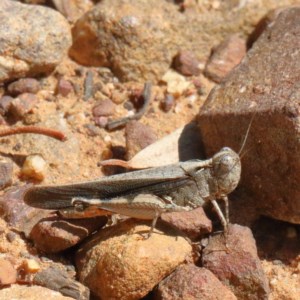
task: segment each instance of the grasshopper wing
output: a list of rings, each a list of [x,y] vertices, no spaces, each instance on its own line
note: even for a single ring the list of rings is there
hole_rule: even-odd
[[[31,187],[24,195],[24,202],[29,205],[35,207],[47,209],[59,209],[72,207],[72,199],[76,197],[81,197],[87,199],[109,199],[125,195],[142,193],[163,194],[166,190],[171,190],[191,180],[179,163],[172,165],[142,170],[105,177],[91,181],[64,185],[42,186]]]

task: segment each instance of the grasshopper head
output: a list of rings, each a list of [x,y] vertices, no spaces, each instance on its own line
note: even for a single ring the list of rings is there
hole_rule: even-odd
[[[215,179],[216,179],[220,195],[226,195],[233,191],[239,183],[241,172],[241,164],[239,155],[231,149],[227,147],[224,147],[217,153],[213,157],[213,161],[212,166]]]

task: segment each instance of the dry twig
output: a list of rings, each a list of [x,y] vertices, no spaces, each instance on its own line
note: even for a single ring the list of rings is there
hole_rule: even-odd
[[[11,135],[28,133],[45,135],[54,138],[58,140],[63,141],[67,139],[65,135],[62,132],[48,128],[32,126],[25,126],[23,127],[14,127],[0,128],[0,137]]]
[[[119,119],[120,120],[110,121],[106,126],[108,130],[112,130],[119,127],[124,125],[130,121],[133,120],[137,120],[141,118],[146,111],[150,103],[151,95],[152,84],[149,81],[145,83],[143,91],[143,95],[144,102],[142,108],[135,114],[134,115]]]

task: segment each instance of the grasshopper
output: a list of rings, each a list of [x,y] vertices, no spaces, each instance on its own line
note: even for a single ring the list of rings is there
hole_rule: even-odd
[[[155,227],[157,220],[163,212],[188,211],[200,206],[212,203],[226,232],[229,221],[229,212],[227,195],[233,191],[239,183],[241,172],[241,163],[239,154],[229,148],[223,148],[211,158],[206,160],[191,160],[174,164],[109,176],[90,181],[62,185],[36,186],[29,189],[24,196],[25,203],[31,206],[44,209],[57,210],[65,218],[76,218],[89,217],[97,215],[107,215],[115,213],[139,219],[153,220],[149,236]],[[219,206],[216,200],[223,200],[225,204],[225,217]]]

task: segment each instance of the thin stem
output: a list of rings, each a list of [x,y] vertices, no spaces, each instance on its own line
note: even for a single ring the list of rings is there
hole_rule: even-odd
[[[61,141],[65,141],[67,139],[64,133],[63,133],[59,131],[48,128],[33,126],[25,126],[23,127],[14,127],[10,128],[10,127],[0,129],[0,137],[1,137],[18,134],[25,134],[29,133],[34,134],[39,134],[51,137]]]

